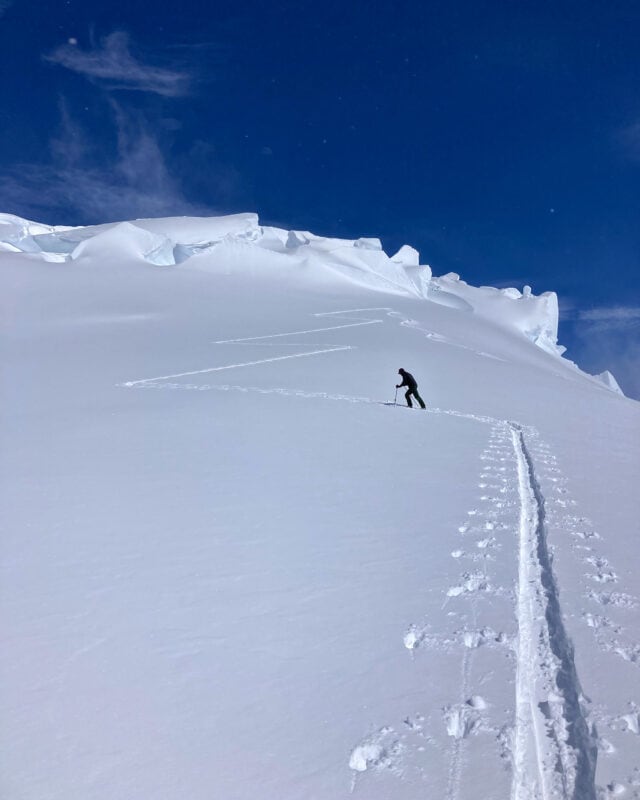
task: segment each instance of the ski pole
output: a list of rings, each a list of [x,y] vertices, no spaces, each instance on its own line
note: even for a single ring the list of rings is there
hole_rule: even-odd
[[[398,404],[397,403],[397,395],[398,389],[396,386],[394,401],[394,405]]]

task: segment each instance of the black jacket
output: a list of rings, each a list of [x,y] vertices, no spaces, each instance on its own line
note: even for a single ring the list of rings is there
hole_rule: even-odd
[[[414,377],[408,372],[403,372],[405,373],[401,373],[403,378],[402,383],[398,386],[407,386],[410,391],[415,391],[418,387],[417,383]]]

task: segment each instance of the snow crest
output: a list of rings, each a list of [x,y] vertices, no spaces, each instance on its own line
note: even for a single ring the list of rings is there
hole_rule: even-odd
[[[557,344],[558,322],[558,301],[555,293],[548,291],[536,297],[526,285],[523,290],[468,286],[455,272],[436,279],[428,265],[421,264],[418,251],[406,244],[389,257],[378,238],[343,239],[319,236],[308,231],[288,230],[261,225],[255,213],[245,213],[218,217],[182,217],[138,220],[85,227],[49,226],[7,214],[0,214],[0,250],[52,262],[88,263],[107,251],[123,262],[142,262],[160,267],[188,266],[196,269],[278,280],[285,272],[287,279],[325,286],[332,283],[345,284],[389,294],[419,298],[459,311],[474,313],[512,331],[516,331],[550,354],[561,355],[565,350]],[[611,380],[603,375],[602,382],[616,390]]]

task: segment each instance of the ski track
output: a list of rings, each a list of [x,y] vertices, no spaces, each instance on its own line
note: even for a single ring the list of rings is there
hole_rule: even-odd
[[[512,800],[596,800],[595,776],[597,749],[582,706],[582,694],[575,666],[572,645],[564,628],[557,585],[547,544],[545,503],[522,427],[515,423],[508,423],[517,465],[520,502],[519,542],[519,572],[517,606],[518,630],[516,685],[516,719],[514,740]]]
[[[130,387],[166,381],[176,378],[198,375],[227,370],[329,353],[357,349],[352,345],[334,345],[317,343],[311,346],[323,347],[323,349],[282,356],[206,368],[125,382],[123,386]],[[223,340],[217,340],[211,343],[216,345],[229,344],[239,345],[260,343],[264,346],[282,347],[282,343],[264,343],[263,340],[285,338],[291,336],[365,326],[384,323],[382,319],[358,318],[348,318],[357,320],[347,324],[310,329]],[[394,313],[392,309],[385,308],[360,309],[359,311],[385,311],[390,315]],[[308,347],[311,343],[287,343],[283,346],[291,346]],[[334,312],[323,312],[313,315],[319,317],[332,315]],[[346,314],[351,312],[336,312]]]
[[[511,745],[512,777],[511,800],[596,800],[595,772],[597,752],[595,733],[590,730],[583,707],[582,693],[574,662],[573,647],[564,627],[558,588],[548,547],[545,502],[527,441],[538,433],[515,422],[448,409],[428,408],[421,413],[452,416],[491,426],[492,435],[510,439],[517,473],[517,492],[519,504],[518,551],[516,674],[515,719]],[[375,405],[382,403],[372,398],[276,387],[268,388],[242,385],[175,383],[172,379],[334,352],[357,349],[352,345],[318,345],[324,349],[131,381],[119,385],[131,388],[257,393]],[[460,703],[444,709],[448,733],[453,739],[450,747],[446,800],[458,800],[464,763],[464,742],[479,720],[468,721],[470,685],[475,648],[466,644],[461,661]],[[377,311],[400,319],[400,325],[419,330],[430,340],[461,347],[419,327],[418,323],[387,307],[316,313],[316,317],[340,316],[352,322],[342,325],[215,341],[215,345],[261,343],[265,346],[284,346],[280,343],[266,343],[262,341],[382,323],[382,319],[352,317],[348,315]],[[394,732],[385,726],[351,751],[350,765],[354,772],[351,790],[356,790],[355,775],[370,768],[392,767],[394,748],[382,748],[379,742]],[[445,603],[452,597],[471,594],[474,629],[477,615],[475,592],[487,588],[486,549],[492,541],[491,537],[476,543],[483,550],[484,572],[464,575],[462,586],[449,589]],[[426,634],[411,626],[414,638],[404,645],[413,652],[424,639]],[[465,555],[462,550],[453,552],[454,557]],[[308,347],[310,343],[286,345]],[[460,533],[466,532],[468,526],[461,526]]]
[[[168,380],[175,378],[184,377],[250,366],[304,357],[326,353],[354,349],[349,346],[336,347],[283,356],[240,363],[220,366],[155,377],[126,382],[123,386],[132,387],[138,385],[155,383]]]
[[[213,344],[221,344],[251,342],[264,339],[271,339],[285,337],[293,335],[299,335],[350,328],[382,323],[384,321],[376,319],[334,326],[289,332],[266,335],[214,341]]]
[[[384,319],[376,318],[349,317],[350,314],[376,311],[383,312],[389,317],[400,317],[400,324],[417,330],[425,335],[429,340],[472,351],[481,356],[504,361],[500,358],[451,341],[420,327],[416,321],[403,318],[402,314],[389,307],[372,307],[374,308],[352,309],[342,311],[322,312],[314,313],[315,317],[339,316],[352,322],[340,325],[247,337],[212,341],[214,345],[232,344],[237,345],[262,343],[262,346],[283,346],[282,342],[265,344],[264,340],[279,339],[292,336],[366,326],[383,323]],[[289,355],[212,367],[129,381],[121,385],[130,387],[170,380],[174,378],[186,377],[292,359],[348,350],[357,349],[352,345],[329,345],[316,343],[323,349]],[[310,342],[302,343],[285,343],[287,347],[295,346],[308,347]]]

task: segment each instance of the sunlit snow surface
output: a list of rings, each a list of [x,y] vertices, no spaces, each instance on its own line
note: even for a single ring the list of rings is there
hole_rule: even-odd
[[[615,393],[615,379],[589,377],[559,355],[556,295],[470,287],[454,275],[434,279],[411,247],[387,258],[376,239],[345,241],[263,227],[250,214],[224,218],[150,220],[80,229],[53,228],[0,214],[0,283],[3,321],[2,580],[3,651],[0,678],[0,795],[21,800],[271,800],[413,800],[419,796],[455,800],[640,797],[640,601],[638,512],[640,405]],[[415,374],[428,411],[391,406],[401,366]]]

